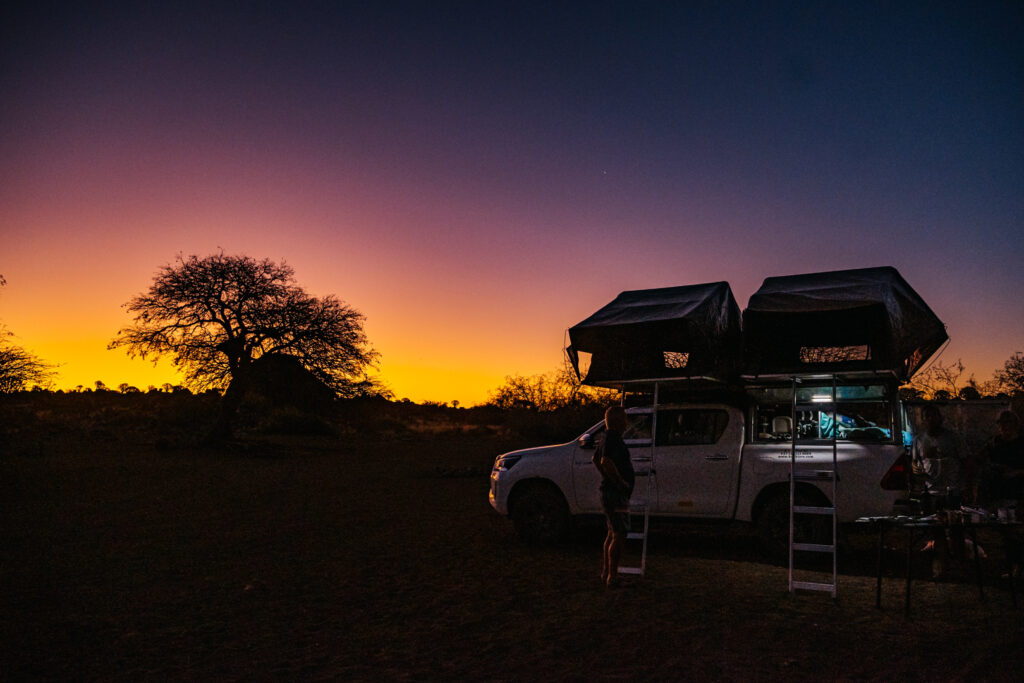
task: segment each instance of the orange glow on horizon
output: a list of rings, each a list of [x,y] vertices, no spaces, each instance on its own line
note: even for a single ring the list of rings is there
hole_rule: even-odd
[[[68,391],[81,387],[93,389],[97,380],[114,391],[122,382],[146,392],[151,385],[158,388],[167,383],[174,385],[184,384],[184,377],[168,358],[160,359],[155,365],[151,360],[131,359],[123,349],[107,350],[109,339],[97,337],[69,339],[29,343],[21,336],[14,340],[48,363],[58,365],[52,388]],[[393,393],[395,401],[407,398],[415,402],[433,401],[447,403],[458,401],[461,406],[468,407],[486,402],[491,392],[498,388],[509,374],[539,374],[554,369],[541,364],[535,369],[505,371],[479,366],[460,365],[455,361],[446,366],[441,358],[430,363],[402,362],[389,363],[385,358],[380,364],[379,371],[371,374]]]
[[[162,359],[155,365],[150,361],[131,359],[121,350],[107,351],[102,340],[73,340],[37,344],[31,351],[45,361],[59,365],[52,388],[67,391],[80,387],[93,389],[97,380],[102,381],[107,388],[116,389],[122,382],[144,391],[150,386],[159,388],[165,383],[184,384],[184,377],[169,360]],[[395,401],[407,398],[415,402],[433,401],[447,403],[457,400],[460,406],[468,407],[486,402],[490,394],[502,384],[506,376],[515,372],[488,371],[482,368],[454,368],[381,363],[380,372],[372,375],[394,394]],[[546,368],[530,374],[538,374],[554,368]]]
[[[408,399],[418,403],[429,401],[451,404],[455,400],[464,408],[487,402],[491,393],[503,384],[507,376],[543,374],[556,369],[561,359],[552,358],[549,363],[523,364],[518,368],[489,367],[478,363],[471,364],[457,358],[438,356],[428,361],[415,360],[423,356],[417,353],[413,358],[397,353],[397,360],[389,363],[385,357],[379,364],[378,371],[370,374],[393,393],[394,400]],[[113,391],[123,382],[145,392],[150,385],[158,388],[167,383],[174,385],[184,384],[183,374],[166,357],[154,364],[152,360],[132,359],[122,350],[107,350],[108,338],[86,337],[31,343],[20,335],[13,340],[47,362],[58,366],[51,388],[67,391],[79,388],[94,388],[97,380]],[[991,359],[983,366],[965,363],[966,371],[980,381],[990,379],[995,371],[1001,368],[1007,358]],[[956,360],[947,351],[936,361],[948,364]]]
[[[378,274],[375,258],[353,259],[353,265],[315,259],[308,244],[299,243],[285,260],[295,267],[297,282],[319,296],[334,292],[366,316],[365,330],[370,343],[381,355],[379,366],[372,374],[399,400],[453,402],[467,407],[485,402],[509,375],[538,375],[559,368],[565,328],[585,318],[623,289],[681,283],[623,281],[611,285],[587,280],[590,271],[578,273],[555,269],[506,292],[509,264],[495,263],[490,281],[475,272],[446,272],[436,279],[418,263],[397,259],[393,267],[406,279]],[[141,389],[185,382],[168,357],[157,362],[129,358],[124,349],[106,350],[111,339],[132,320],[120,306],[132,296],[147,289],[158,266],[172,261],[175,251],[160,243],[146,248],[131,242],[108,243],[84,252],[76,243],[46,271],[32,266],[45,260],[46,247],[29,239],[13,242],[2,271],[8,284],[0,290],[0,320],[15,336],[12,341],[58,367],[53,387],[65,390],[94,386],[97,379],[113,390],[123,382]],[[960,358],[978,381],[986,381],[1018,347],[1011,330],[991,330],[988,335],[958,333],[955,321],[951,321],[952,344],[938,360],[947,364]],[[229,253],[268,254],[287,251],[287,235],[277,241],[224,247]],[[100,253],[120,266],[107,268],[95,265]],[[206,254],[217,246],[180,251]],[[932,305],[948,320],[941,301]],[[750,291],[735,291],[743,303]],[[70,260],[69,252],[84,256],[80,261]],[[970,313],[976,315],[980,305],[975,301]]]

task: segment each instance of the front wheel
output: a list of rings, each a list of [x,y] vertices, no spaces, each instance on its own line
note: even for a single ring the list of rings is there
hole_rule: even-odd
[[[552,487],[534,483],[517,497],[511,511],[512,522],[519,536],[530,544],[539,545],[553,544],[564,537],[569,525],[569,515],[567,505],[561,493]]]

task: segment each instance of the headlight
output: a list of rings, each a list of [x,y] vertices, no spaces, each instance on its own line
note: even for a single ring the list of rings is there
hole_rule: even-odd
[[[521,459],[522,455],[503,455],[498,458],[496,462],[495,468],[501,470],[499,469],[509,470]]]

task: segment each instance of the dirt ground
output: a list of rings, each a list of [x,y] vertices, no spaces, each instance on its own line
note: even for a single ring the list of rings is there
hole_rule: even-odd
[[[561,548],[526,547],[487,503],[487,472],[495,454],[514,445],[482,437],[357,442],[327,438],[267,441],[225,451],[136,447],[102,438],[35,452],[6,450],[0,461],[0,680],[737,680],[844,680],[963,681],[1019,680],[1024,611],[1012,609],[994,557],[986,562],[988,585],[984,602],[969,580],[916,582],[911,617],[903,616],[902,566],[895,561],[883,584],[883,610],[876,609],[872,537],[853,538],[835,603],[824,594],[788,594],[786,569],[764,561],[746,529],[720,526],[664,528],[652,534],[648,575],[606,592],[598,582],[602,528],[583,527]]]

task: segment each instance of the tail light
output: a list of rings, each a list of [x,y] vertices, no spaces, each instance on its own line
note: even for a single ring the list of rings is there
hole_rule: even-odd
[[[882,478],[880,485],[883,490],[896,491],[907,491],[909,488],[909,475],[911,466],[909,453],[905,450],[897,459]]]

